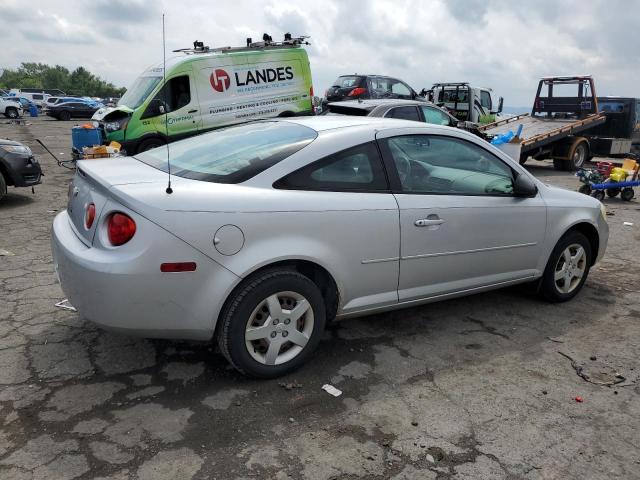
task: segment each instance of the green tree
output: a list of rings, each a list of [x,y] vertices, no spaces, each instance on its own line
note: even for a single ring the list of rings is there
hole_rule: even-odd
[[[81,66],[71,72],[65,67],[58,65],[52,67],[46,64],[31,62],[24,62],[16,69],[4,69],[0,77],[0,87],[5,89],[14,88],[26,88],[59,89],[73,95],[106,97],[111,96],[121,96],[126,89],[116,87],[112,84],[96,76]]]

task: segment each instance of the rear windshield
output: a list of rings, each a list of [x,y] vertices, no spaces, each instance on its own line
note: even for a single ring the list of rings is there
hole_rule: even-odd
[[[333,87],[343,88],[358,87],[361,79],[361,76],[341,76],[333,83]]]
[[[267,121],[253,123],[221,129],[213,132],[170,144],[169,148],[171,168],[171,174],[187,178],[218,183],[239,183],[247,180],[298,151],[313,141],[317,135],[315,130],[295,123]],[[134,158],[167,173],[167,147],[164,146],[138,154]]]

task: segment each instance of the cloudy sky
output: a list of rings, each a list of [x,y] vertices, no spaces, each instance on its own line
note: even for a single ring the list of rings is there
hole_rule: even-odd
[[[312,45],[308,48],[316,93],[323,93],[337,76],[356,72],[384,74],[404,79],[417,90],[438,81],[465,81],[494,88],[509,106],[528,106],[532,100],[539,76],[584,73],[594,74],[599,95],[640,96],[640,0],[370,0],[325,0],[321,2],[256,0],[163,1],[145,0],[30,0],[27,9],[24,0],[0,0],[0,67],[15,67],[25,60],[75,67],[81,65],[119,86],[126,86],[148,65],[161,62],[161,14],[166,12],[167,50],[188,46],[197,38],[210,46],[242,45],[248,36],[258,40],[265,31],[277,39],[285,32],[310,36]]]

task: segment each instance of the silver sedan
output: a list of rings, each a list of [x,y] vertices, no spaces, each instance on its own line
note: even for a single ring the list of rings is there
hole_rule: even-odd
[[[106,160],[81,161],[69,190],[69,207],[54,219],[52,239],[54,262],[64,292],[83,317],[111,330],[143,336],[217,341],[223,354],[239,371],[265,379],[287,373],[307,360],[318,344],[327,320],[407,307],[531,281],[548,301],[568,301],[580,291],[592,266],[603,256],[609,236],[604,209],[595,198],[543,185],[518,164],[486,142],[462,130],[393,119],[342,117],[312,117],[257,122],[215,131],[131,157]],[[170,156],[171,189],[167,188]]]

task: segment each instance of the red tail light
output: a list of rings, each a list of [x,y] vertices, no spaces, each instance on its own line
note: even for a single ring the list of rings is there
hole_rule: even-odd
[[[113,246],[119,246],[128,242],[135,235],[136,229],[136,225],[133,219],[124,213],[116,212],[109,216],[107,228],[109,241]]]
[[[95,208],[95,204],[91,203],[87,206],[85,214],[85,227],[88,231],[92,226],[95,219],[96,210]]]
[[[312,84],[310,87],[310,97],[313,98],[314,96],[314,90]]]
[[[348,96],[353,96],[351,97],[359,96],[366,93],[368,91],[364,88],[360,87],[355,87],[357,88],[352,89]]]

